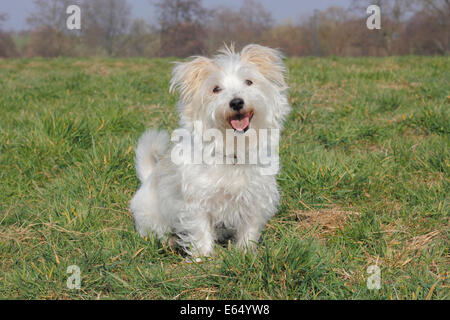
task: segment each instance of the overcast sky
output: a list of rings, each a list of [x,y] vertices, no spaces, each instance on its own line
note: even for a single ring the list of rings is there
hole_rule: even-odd
[[[352,0],[263,0],[259,1],[271,12],[273,17],[278,21],[289,19],[293,21],[298,20],[300,16],[311,14],[315,9],[324,9],[332,5],[347,7]],[[0,0],[0,13],[7,13],[9,17],[8,21],[4,23],[4,28],[8,30],[19,30],[27,28],[26,18],[33,10],[33,0]],[[132,7],[134,17],[142,18],[150,22],[154,22],[154,10],[150,0],[128,0]],[[208,7],[227,6],[236,9],[241,6],[243,0],[203,0],[204,5]]]

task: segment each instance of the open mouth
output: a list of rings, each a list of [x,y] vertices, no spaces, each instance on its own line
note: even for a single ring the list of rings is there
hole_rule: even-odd
[[[235,131],[236,132],[240,133],[244,133],[249,129],[251,120],[252,120],[254,114],[253,111],[249,111],[251,112],[243,113],[237,113],[229,117],[229,122],[231,126]]]

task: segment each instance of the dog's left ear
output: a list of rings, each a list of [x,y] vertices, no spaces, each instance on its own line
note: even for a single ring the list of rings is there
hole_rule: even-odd
[[[287,70],[283,61],[283,56],[281,52],[277,50],[259,45],[255,44],[250,44],[243,48],[241,55],[243,61],[248,62],[256,66],[261,74],[277,86],[282,90],[287,89],[287,86],[285,78]]]

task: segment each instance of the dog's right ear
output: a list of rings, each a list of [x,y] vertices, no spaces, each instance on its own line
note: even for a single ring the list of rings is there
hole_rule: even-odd
[[[199,89],[210,73],[213,65],[211,60],[205,57],[193,57],[193,60],[186,62],[181,63],[177,63],[172,73],[172,78],[170,84],[170,92],[172,93],[178,90],[180,94],[181,100],[185,102],[190,102],[193,98],[194,95]]]

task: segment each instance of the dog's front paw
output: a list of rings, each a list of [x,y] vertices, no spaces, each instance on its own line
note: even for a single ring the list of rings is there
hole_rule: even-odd
[[[255,225],[251,225],[249,226],[241,226],[238,230],[236,237],[236,247],[246,250],[244,251],[251,250],[252,252],[256,252],[260,236],[260,228],[253,226]]]
[[[243,239],[237,241],[236,244],[237,247],[245,251],[245,252],[250,251],[254,253],[257,251],[257,241]]]

